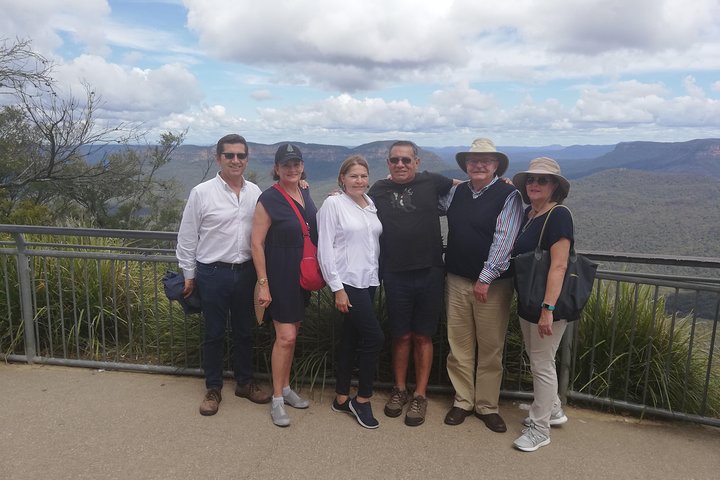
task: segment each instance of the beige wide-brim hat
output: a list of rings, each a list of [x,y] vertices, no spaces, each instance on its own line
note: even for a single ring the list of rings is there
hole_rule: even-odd
[[[559,164],[553,159],[546,157],[540,157],[531,160],[528,170],[514,175],[512,182],[520,192],[525,203],[530,204],[525,184],[528,175],[551,175],[557,180],[560,193],[560,202],[568,196],[570,188],[569,180],[562,176]]]
[[[499,177],[503,175],[507,169],[509,164],[509,159],[504,153],[497,151],[497,150],[492,140],[485,138],[476,138],[473,142],[468,152],[460,152],[456,154],[456,160],[461,169],[465,172],[467,172],[466,162],[468,154],[474,153],[491,154],[497,158],[499,163],[496,174]]]

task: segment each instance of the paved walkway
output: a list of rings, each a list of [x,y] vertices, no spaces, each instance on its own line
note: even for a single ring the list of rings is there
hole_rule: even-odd
[[[388,395],[384,390],[376,395],[375,409],[382,426],[372,431],[361,428],[351,417],[331,411],[332,391],[315,390],[309,410],[291,410],[292,425],[284,430],[271,425],[268,406],[254,404],[234,396],[231,383],[226,384],[219,414],[203,418],[196,412],[204,390],[201,378],[0,363],[0,479],[34,479],[361,479],[386,478],[397,479],[583,479],[720,479],[720,430],[711,427],[625,418],[571,407],[566,410],[571,422],[553,430],[552,444],[533,453],[518,452],[510,446],[521,429],[520,422],[526,413],[517,402],[503,402],[502,413],[510,428],[504,435],[491,432],[474,416],[454,428],[441,422],[451,400],[445,396],[431,396],[426,424],[414,428],[403,426],[402,417],[393,420],[382,415],[381,407]]]

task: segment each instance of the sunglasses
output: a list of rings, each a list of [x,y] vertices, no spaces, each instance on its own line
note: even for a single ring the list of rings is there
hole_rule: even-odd
[[[412,158],[408,157],[389,157],[388,159],[389,163],[395,165],[401,162],[405,165],[409,165],[413,160]]]
[[[226,160],[231,160],[236,157],[237,157],[238,160],[243,160],[247,158],[248,154],[246,153],[235,153],[223,152],[222,154]]]
[[[526,185],[530,185],[531,184],[536,183],[541,186],[545,186],[546,185],[552,181],[549,177],[543,176],[538,176],[528,175],[526,178]]]

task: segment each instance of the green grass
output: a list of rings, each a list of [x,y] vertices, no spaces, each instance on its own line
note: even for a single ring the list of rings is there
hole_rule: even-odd
[[[702,320],[666,314],[665,298],[653,287],[623,283],[604,282],[599,290],[591,297],[577,331],[574,389],[579,392],[686,413],[714,416],[720,415],[720,364],[709,365],[710,331]],[[709,375],[707,401],[705,400],[706,379]]]

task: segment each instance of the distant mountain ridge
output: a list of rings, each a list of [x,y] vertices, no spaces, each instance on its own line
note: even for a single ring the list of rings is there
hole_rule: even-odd
[[[531,159],[540,156],[547,156],[558,160],[565,176],[571,179],[578,179],[610,169],[631,169],[663,174],[678,174],[704,176],[720,179],[720,138],[712,138],[677,142],[651,142],[643,141],[623,142],[616,145],[575,145],[566,147],[558,145],[539,147],[497,147],[509,156],[510,164],[505,176],[510,177],[515,173],[526,169]],[[354,147],[297,142],[292,142],[300,147],[304,157],[306,170],[311,183],[321,187],[317,195],[323,195],[335,185],[338,169],[344,159],[353,154],[363,155],[369,161],[371,182],[387,176],[386,161],[388,150],[393,140],[373,142]],[[193,186],[215,174],[214,146],[181,145],[174,153],[172,161],[159,172],[164,176],[177,178],[183,185],[182,195],[186,195]],[[466,178],[455,162],[455,154],[469,147],[420,147],[421,169],[440,173],[457,178]],[[272,183],[271,172],[274,161],[274,154],[281,142],[269,144],[249,142],[250,160],[248,172],[253,174],[261,187],[265,188]],[[91,161],[97,161],[101,155],[120,152],[123,146],[109,146],[95,151]]]

